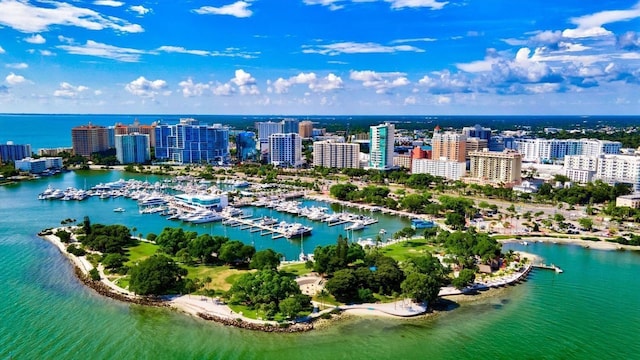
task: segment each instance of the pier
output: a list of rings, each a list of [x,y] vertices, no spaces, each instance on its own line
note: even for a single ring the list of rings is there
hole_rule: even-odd
[[[276,239],[282,237],[289,238],[299,235],[297,234],[292,234],[291,229],[281,225],[281,223],[270,225],[263,225],[256,222],[262,218],[237,217],[235,217],[225,214],[221,212],[220,215],[224,218],[223,225],[234,226],[232,227],[240,226],[240,229],[244,230],[248,230],[253,233],[259,231],[261,236],[272,235],[272,239]],[[291,223],[286,225],[292,225]]]
[[[535,268],[541,269],[552,270],[556,272],[557,273],[563,273],[563,270],[559,267],[553,264],[548,265],[543,263],[539,263],[537,264],[533,264],[532,267]]]

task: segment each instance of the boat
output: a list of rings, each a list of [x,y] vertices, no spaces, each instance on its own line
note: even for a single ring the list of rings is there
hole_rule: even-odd
[[[116,212],[125,212],[125,209],[121,207],[117,207],[119,208],[114,208],[113,211]]]
[[[242,210],[243,209],[236,208],[231,206],[227,206],[219,213],[222,215],[228,217],[240,216],[244,214]]]
[[[255,224],[262,226],[269,226],[278,223],[278,220],[275,218],[264,216],[255,222],[257,223]]]
[[[194,215],[186,219],[185,221],[190,222],[196,224],[212,222],[224,220],[222,219],[224,218],[217,213],[213,211],[206,211],[208,212],[203,212],[197,213]]]
[[[293,237],[306,235],[311,233],[312,229],[312,228],[298,223],[294,223],[292,224],[288,224],[283,227],[283,235],[287,238],[291,238]]]
[[[354,231],[355,230],[361,230],[365,228],[365,226],[363,222],[359,221],[356,221],[351,224],[346,226],[345,227],[344,229],[348,231],[350,230]]]

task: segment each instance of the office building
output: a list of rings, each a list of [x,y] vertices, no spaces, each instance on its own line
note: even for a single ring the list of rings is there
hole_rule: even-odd
[[[266,122],[257,122],[256,127],[258,131],[258,144],[257,142],[258,149],[261,153],[268,154],[269,150],[269,136],[273,134],[283,133],[283,126],[282,122],[275,122],[270,121]]]
[[[515,151],[491,152],[486,149],[483,151],[475,151],[470,153],[470,169],[469,178],[483,184],[501,184],[505,186],[512,186],[521,183],[521,170],[522,158],[521,154]]]
[[[180,119],[179,123],[175,125],[157,125],[155,129],[156,133],[156,140],[155,155],[158,160],[184,164],[191,163],[204,163],[221,165],[229,162],[229,129],[218,124],[212,125],[200,125],[198,121],[194,119]]]
[[[256,143],[256,137],[254,132],[245,131],[239,132],[236,136],[236,155],[239,162],[242,162],[250,160],[255,160],[257,154]]]
[[[313,143],[313,165],[330,168],[359,168],[359,144],[355,143],[348,143],[333,141],[318,141]]]
[[[370,149],[369,168],[379,170],[388,170],[393,168],[394,136],[395,128],[393,124],[387,123],[370,127],[369,139],[370,143]]]
[[[28,172],[35,174],[39,174],[44,172],[49,169],[61,169],[63,166],[63,161],[61,157],[44,157],[36,159],[29,157],[19,160],[15,160],[15,169]]]
[[[27,144],[15,144],[10,141],[5,144],[0,144],[0,162],[9,162],[23,159],[31,156],[32,152],[31,145]]]
[[[422,158],[424,159],[415,159],[412,161],[411,174],[427,174],[444,178],[455,181],[461,179],[465,174],[466,170],[466,166],[465,162],[451,161],[444,158],[438,160]]]
[[[465,150],[465,160],[470,160],[469,153],[479,151],[483,151],[484,149],[488,149],[488,142],[486,139],[482,139],[477,137],[470,137],[472,138],[467,137],[466,141]]]
[[[474,125],[476,126],[470,127],[463,127],[462,132],[462,134],[466,136],[468,138],[477,138],[488,141],[489,142],[491,138],[491,134],[492,130],[489,128],[485,128],[478,124]]]
[[[90,157],[92,153],[105,151],[109,149],[108,132],[106,127],[89,124],[72,128],[72,146],[74,154],[86,157]]]
[[[279,167],[298,167],[302,165],[302,144],[301,137],[296,133],[277,133],[269,136],[269,163]]]
[[[116,157],[120,164],[142,164],[151,161],[149,136],[145,134],[124,134],[122,135],[116,135],[115,139]]]
[[[299,120],[295,119],[283,119],[281,123],[282,123],[282,133],[295,133],[299,134]]]
[[[519,139],[515,140],[516,148],[523,156],[523,161],[545,163],[559,161],[564,161],[565,156],[581,155],[592,156],[598,156],[604,154],[619,154],[621,147],[621,142],[592,139],[562,139],[564,140],[535,138],[536,139]]]

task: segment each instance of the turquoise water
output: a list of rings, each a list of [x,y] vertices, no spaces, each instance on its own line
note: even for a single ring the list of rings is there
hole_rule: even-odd
[[[537,254],[562,267],[566,272],[534,271],[526,283],[501,290],[494,296],[474,302],[461,304],[458,308],[431,318],[404,321],[374,318],[358,319],[340,322],[326,329],[300,334],[266,334],[227,327],[193,318],[168,310],[142,307],[118,302],[98,296],[77,281],[69,264],[54,247],[33,235],[40,229],[56,225],[66,217],[82,218],[87,213],[94,222],[119,223],[137,227],[143,233],[160,231],[164,225],[173,224],[154,215],[138,215],[133,201],[125,199],[106,200],[92,199],[84,202],[38,201],[35,196],[50,182],[57,187],[83,185],[87,176],[87,185],[117,179],[122,175],[114,173],[76,175],[72,173],[19,185],[0,187],[0,284],[4,292],[0,298],[0,358],[30,359],[43,358],[68,359],[184,359],[218,358],[223,359],[285,359],[294,357],[308,359],[472,359],[481,358],[504,359],[564,359],[637,358],[640,350],[636,335],[640,330],[639,254],[635,252],[609,252],[583,249],[579,247],[533,243],[526,247],[515,244],[508,247]],[[299,251],[299,243],[265,238],[253,240],[257,246],[273,246],[277,250],[295,256]],[[312,244],[335,241],[334,228],[325,233],[319,228],[308,239],[310,252]],[[217,223],[212,229],[205,226],[196,229],[216,233],[225,229]],[[395,223],[383,218],[381,226],[391,230]],[[127,212],[120,214],[111,212],[117,206],[125,207]],[[231,238],[248,234],[236,229]]]

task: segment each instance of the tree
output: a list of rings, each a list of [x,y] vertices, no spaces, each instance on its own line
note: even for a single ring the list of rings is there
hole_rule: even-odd
[[[68,232],[64,230],[60,230],[55,233],[55,234],[60,240],[61,242],[65,243],[69,243],[71,240],[71,233]]]
[[[457,212],[451,212],[453,213],[448,213],[445,218],[445,224],[452,227],[455,230],[461,230],[465,228],[466,222],[465,216]]]
[[[164,255],[153,255],[132,268],[130,272],[130,278],[129,289],[137,294],[144,295],[159,295],[169,293],[167,292],[178,290],[182,282],[182,278],[187,275],[187,270],[178,266],[172,259]]]
[[[255,254],[255,248],[252,246],[243,244],[242,242],[235,240],[233,241],[229,241],[223,244],[220,248],[219,259],[223,261],[228,264],[235,263],[241,263],[249,261],[251,257]]]
[[[435,277],[424,274],[414,272],[409,274],[405,280],[401,284],[401,288],[404,294],[416,301],[420,302],[425,301],[429,303],[436,300],[441,286],[439,281]]]
[[[593,220],[590,218],[586,217],[578,219],[578,222],[582,229],[586,230],[587,231],[591,231],[593,228]]]
[[[127,261],[127,257],[123,255],[116,253],[112,253],[104,256],[103,260],[102,258],[102,263],[105,268],[112,270],[122,268],[123,264]]]
[[[232,286],[227,295],[231,303],[241,303],[251,307],[255,307],[273,303],[277,310],[280,301],[293,296],[301,294],[300,288],[293,279],[274,270],[258,270],[257,272],[247,273],[241,276]],[[309,305],[309,298],[307,298],[306,305]]]
[[[83,229],[84,233],[88,235],[89,234],[91,233],[91,224],[90,219],[88,216],[84,216],[83,223]]]
[[[461,289],[471,284],[475,279],[475,271],[471,269],[465,268],[460,271],[457,277],[452,280],[452,285],[458,289]]]
[[[280,265],[280,261],[281,255],[270,249],[260,251],[256,252],[254,256],[251,259],[250,268],[254,269],[265,270],[275,270]]]
[[[306,295],[302,294],[297,294],[286,298],[279,302],[279,307],[280,311],[288,318],[292,318],[296,317],[299,313],[309,306],[310,301],[310,297]]]
[[[356,300],[358,296],[357,280],[352,269],[343,269],[335,272],[331,278],[326,282],[325,288],[340,302],[350,302]]]

